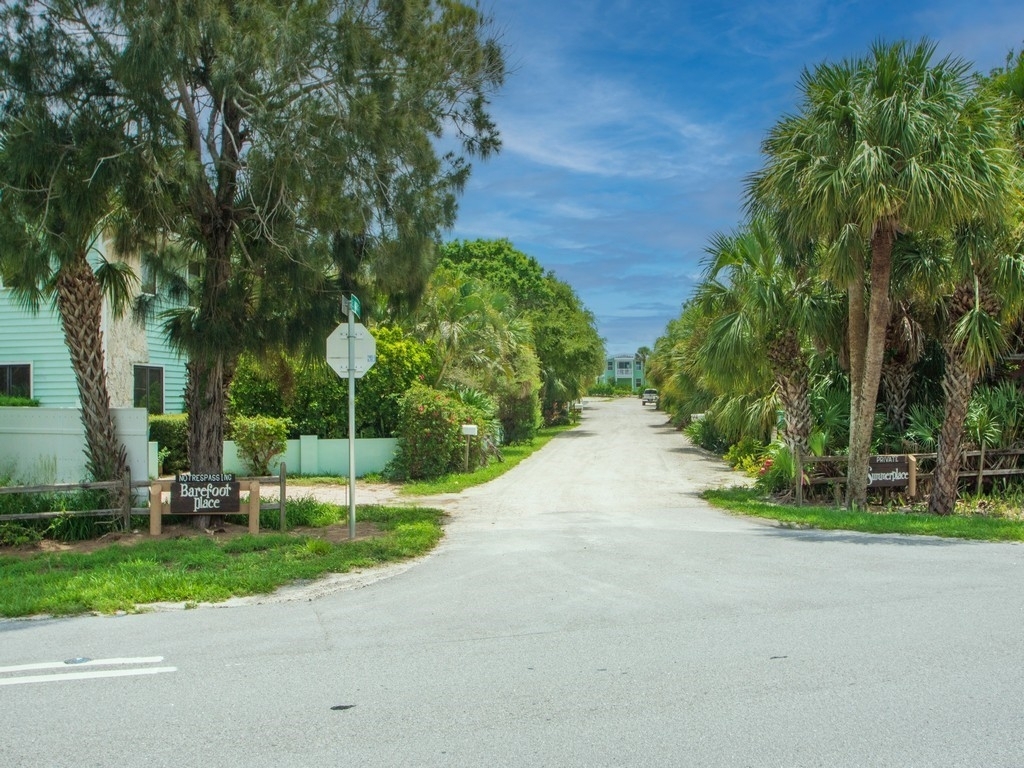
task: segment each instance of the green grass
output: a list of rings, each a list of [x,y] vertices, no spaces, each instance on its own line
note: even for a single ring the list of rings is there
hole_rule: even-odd
[[[347,507],[318,500],[310,495],[300,497],[286,499],[286,525],[289,530],[299,526],[308,527],[326,527],[347,518]],[[275,506],[261,509],[260,514],[260,530],[280,530],[280,513],[276,501]],[[237,514],[227,515],[225,519],[229,522],[241,525],[248,525],[248,512]],[[242,496],[240,502],[241,509],[247,509],[248,497]],[[166,519],[187,521],[187,518],[176,518],[172,516]]]
[[[314,475],[292,474],[287,474],[287,484],[301,487],[321,485],[347,485],[349,481],[348,476],[336,475]],[[357,478],[360,482],[375,483],[383,483],[387,482],[380,473],[368,473],[365,475]]]
[[[337,475],[301,475],[288,473],[286,481],[289,486],[298,486],[333,485],[347,485],[349,479],[345,476]]]
[[[774,503],[766,500],[755,491],[746,487],[705,491],[701,496],[714,506],[734,513],[773,520],[795,527],[807,527],[825,530],[843,530],[882,534],[926,535],[953,538],[994,541],[1024,541],[1024,522],[1006,517],[961,513],[945,517],[912,512],[906,513],[895,511],[873,512],[856,512],[834,507],[812,506],[798,507]]]
[[[489,465],[468,473],[457,473],[446,475],[432,481],[409,481],[402,486],[401,493],[405,495],[422,496],[446,493],[457,493],[467,488],[485,483],[509,471],[523,460],[539,450],[557,435],[572,429],[575,425],[548,427],[538,430],[537,437],[529,444],[506,446],[501,449],[504,461],[492,460]]]
[[[432,549],[442,537],[442,511],[417,507],[385,507],[368,505],[357,508],[357,519],[375,523],[384,534],[370,539],[334,544],[321,538],[273,533],[219,541],[203,536],[179,539],[147,541],[133,546],[112,545],[91,553],[46,553],[26,558],[0,557],[0,616],[16,617],[40,614],[67,615],[89,612],[109,613],[138,610],[139,606],[154,602],[181,602],[186,605],[221,601],[233,596],[264,594],[299,579],[314,579],[329,573],[343,573],[358,567],[369,567],[420,555]]]

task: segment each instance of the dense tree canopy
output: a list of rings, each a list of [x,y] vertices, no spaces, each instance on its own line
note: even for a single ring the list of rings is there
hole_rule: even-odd
[[[539,363],[543,386],[542,398],[545,412],[549,414],[565,403],[581,397],[604,368],[604,345],[596,329],[595,319],[570,286],[544,270],[536,259],[518,251],[507,239],[496,240],[457,241],[446,244],[442,250],[443,257],[469,274],[474,275],[514,297],[518,307],[524,310],[532,330],[532,341]]]
[[[747,203],[752,217],[736,235],[712,239],[707,270],[693,297],[655,345],[648,374],[662,389],[662,404],[683,424],[693,412],[707,415],[690,430],[697,439],[738,456],[761,444],[761,476],[765,489],[791,489],[793,476],[807,469],[792,465],[790,448],[780,442],[764,447],[764,396],[797,384],[781,401],[783,416],[774,426],[791,430],[795,394],[806,395],[810,431],[801,419],[799,441],[786,434],[791,447],[848,452],[847,501],[863,505],[867,490],[866,464],[869,452],[938,451],[929,491],[929,510],[943,515],[953,511],[964,466],[984,463],[984,448],[1019,435],[1020,387],[998,379],[1016,364],[1002,359],[1006,350],[1023,351],[1020,316],[1024,245],[1021,189],[1024,57],[1011,54],[1006,67],[981,77],[956,57],[937,59],[932,43],[875,43],[865,57],[818,65],[802,74],[798,109],[775,124],[764,141],[765,166],[749,178]],[[981,448],[982,457],[965,462],[964,447]],[[769,223],[771,238],[754,236]],[[846,398],[848,417],[839,412],[840,398]],[[845,323],[832,309],[842,305]]]
[[[997,106],[971,85],[969,64],[955,58],[934,61],[934,44],[879,43],[864,58],[824,64],[804,73],[800,81],[801,103],[797,114],[780,120],[764,141],[765,167],[750,178],[749,197],[751,209],[781,221],[784,237],[795,243],[822,242],[831,260],[824,275],[848,292],[848,341],[851,387],[851,420],[848,504],[865,504],[868,458],[891,306],[890,289],[894,243],[900,232],[952,227],[972,219],[1000,221],[1008,207],[1013,160],[1004,143]]]
[[[104,229],[120,214],[123,183],[137,174],[131,139],[123,134],[124,105],[109,92],[93,41],[62,35],[59,30],[34,29],[23,7],[9,3],[0,12],[0,191],[0,277],[25,306],[36,312],[43,301],[52,301],[57,309],[76,379],[86,440],[87,470],[98,480],[120,478],[127,469],[125,450],[116,437],[108,393],[101,318],[102,297],[105,292],[115,315],[125,309],[133,273],[104,246]]]
[[[89,51],[90,76],[66,84],[82,103],[102,96],[119,111],[96,116],[103,126],[120,128],[147,172],[123,180],[122,201],[133,211],[132,226],[120,229],[122,244],[147,247],[160,258],[167,243],[174,249],[184,307],[166,317],[170,338],[189,358],[190,459],[193,471],[220,469],[226,385],[241,351],[324,334],[337,317],[338,289],[358,283],[384,287],[398,295],[421,291],[432,261],[432,244],[455,217],[455,198],[469,174],[468,157],[496,151],[499,137],[487,110],[489,94],[500,84],[504,72],[501,52],[478,9],[461,2],[321,0],[317,2],[240,1],[56,0],[45,5],[24,1],[6,5],[8,32],[32,51],[19,62],[35,78],[67,69],[64,50],[79,44]],[[437,148],[443,136],[450,151]]]

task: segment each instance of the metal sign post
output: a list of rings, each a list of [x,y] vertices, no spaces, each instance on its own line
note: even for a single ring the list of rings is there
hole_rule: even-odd
[[[349,539],[355,539],[355,379],[360,378],[376,362],[376,343],[373,337],[362,324],[355,322],[355,318],[361,313],[361,307],[358,298],[353,295],[342,299],[342,308],[347,316],[347,323],[340,325],[329,334],[326,345],[326,354],[328,365],[340,376],[346,377],[348,382],[349,468]],[[342,340],[346,342],[343,347]]]
[[[349,460],[349,539],[353,540],[355,536],[355,479],[356,475],[355,468],[355,361],[354,312],[350,304],[350,310],[348,314],[348,426],[349,434],[348,438]]]

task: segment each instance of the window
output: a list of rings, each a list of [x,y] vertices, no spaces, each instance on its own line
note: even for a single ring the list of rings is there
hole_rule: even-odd
[[[157,290],[157,283],[156,272],[152,265],[143,262],[141,280],[140,289],[142,294],[155,295]]]
[[[618,370],[621,374],[623,372],[632,373],[632,361],[619,361],[617,365]]]
[[[614,368],[614,362],[612,361],[608,361],[607,364],[607,370],[611,372]]]
[[[163,413],[164,404],[163,367],[158,367],[135,365],[134,370],[134,395],[133,402],[135,407],[145,408],[149,414],[158,415]]]
[[[643,386],[643,381],[640,377],[635,380],[635,385],[638,389],[639,388]]]
[[[29,398],[31,394],[31,364],[0,364],[0,395]]]

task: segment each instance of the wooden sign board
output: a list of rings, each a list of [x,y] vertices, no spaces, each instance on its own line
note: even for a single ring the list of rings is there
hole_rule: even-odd
[[[909,485],[909,463],[907,455],[875,455],[869,457],[868,478],[868,487],[872,488],[889,487],[901,487]]]
[[[171,485],[171,498],[170,513],[175,514],[216,514],[238,513],[240,509],[239,485],[232,474],[179,474]]]

